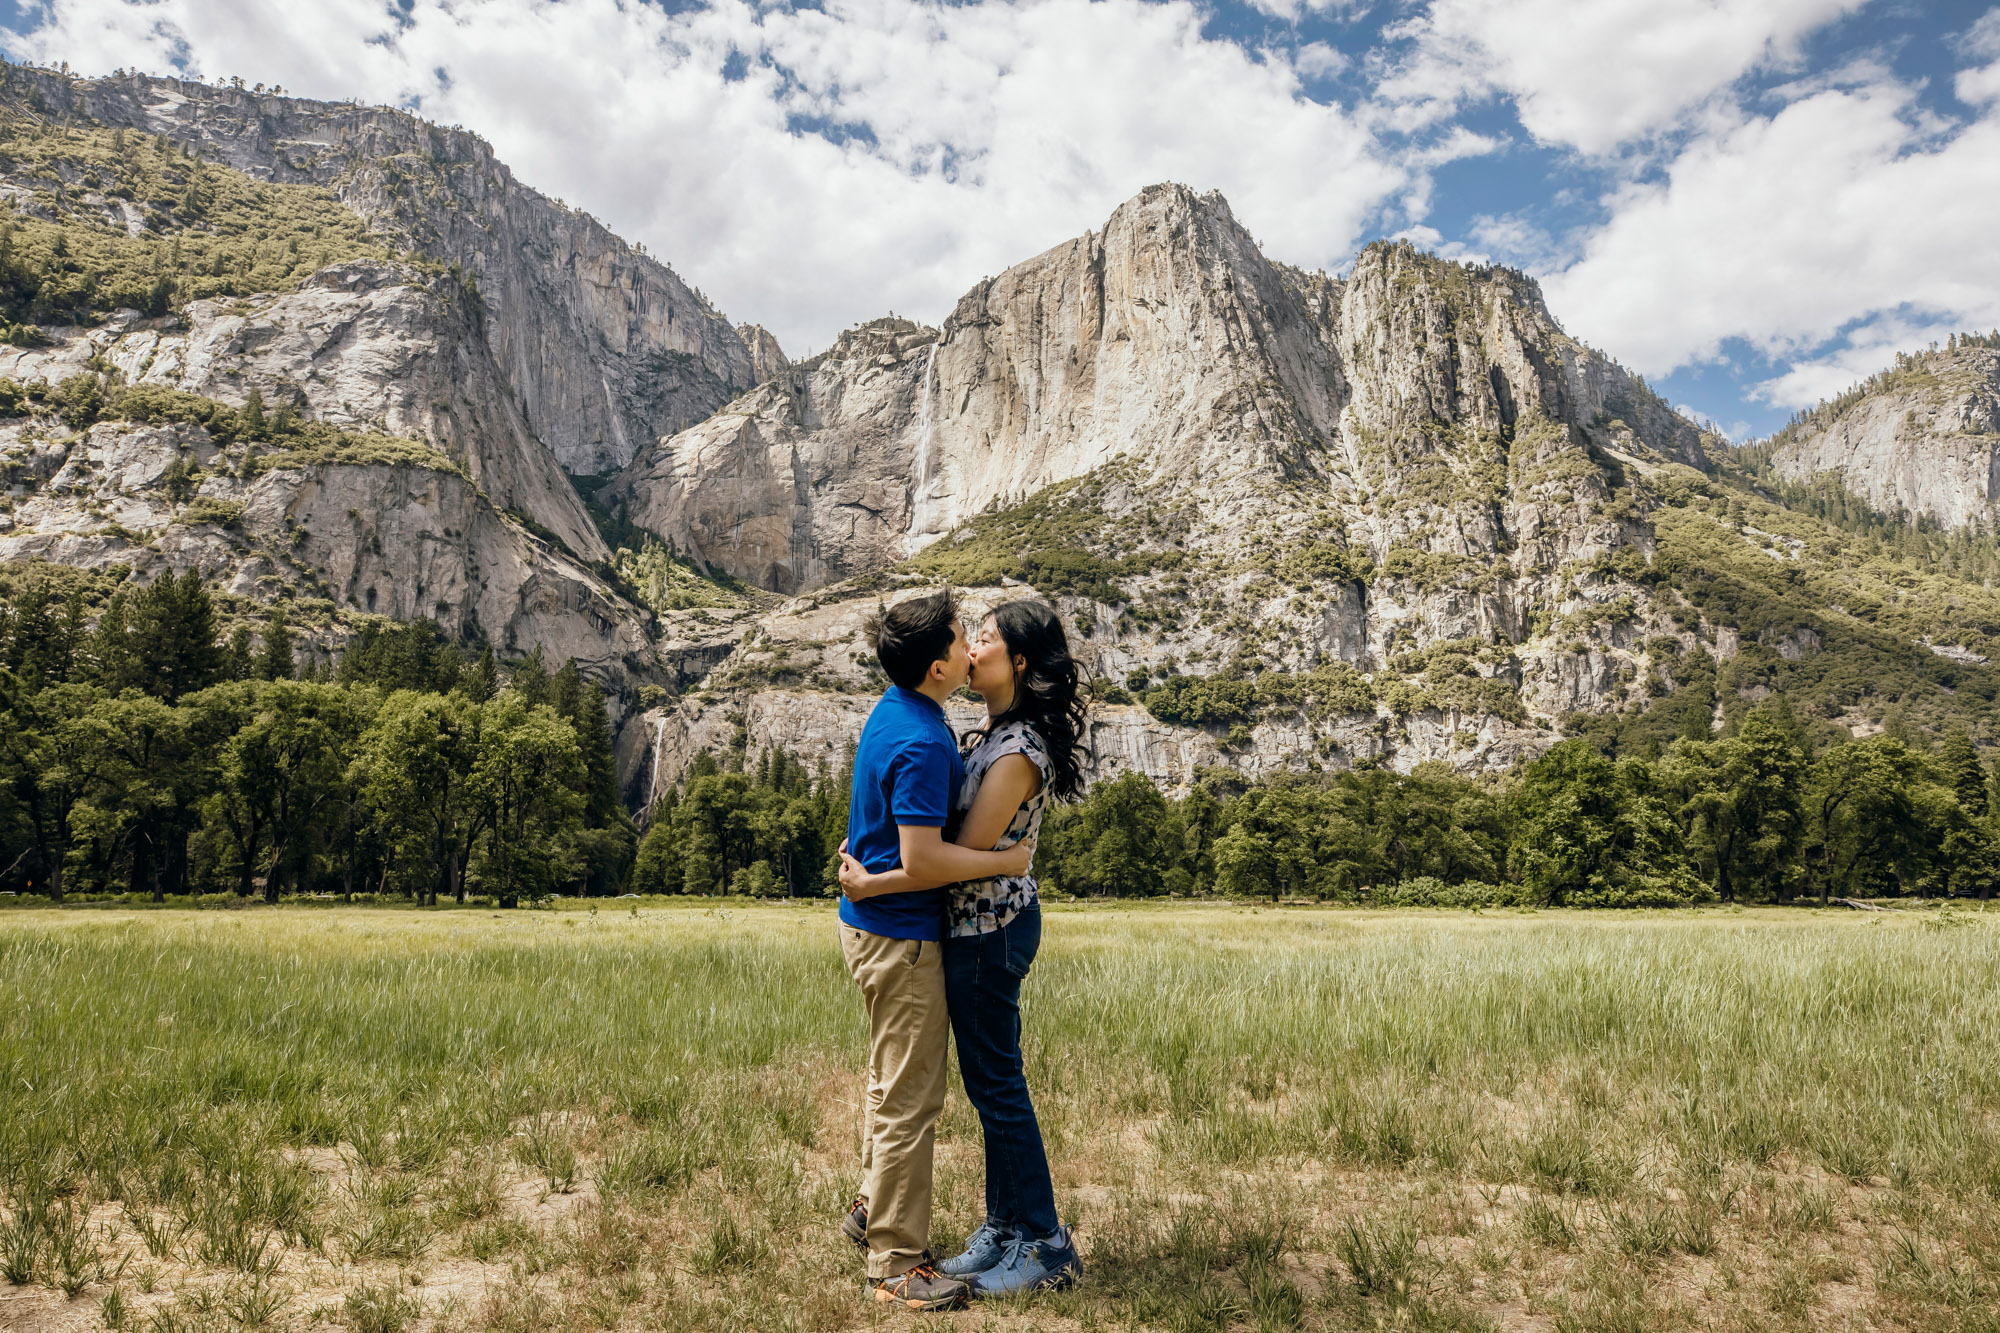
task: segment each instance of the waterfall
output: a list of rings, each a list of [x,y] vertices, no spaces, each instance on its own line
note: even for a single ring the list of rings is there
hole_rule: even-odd
[[[928,458],[932,437],[932,419],[935,382],[935,364],[937,352],[942,339],[941,335],[928,348],[923,380],[918,422],[919,434],[918,447],[921,457]]]
[[[938,349],[943,339],[942,331],[939,338],[929,345],[923,376],[917,423],[916,464],[916,478],[913,486],[908,536],[915,537],[921,534],[929,520],[935,469],[933,408],[935,392],[935,366]]]

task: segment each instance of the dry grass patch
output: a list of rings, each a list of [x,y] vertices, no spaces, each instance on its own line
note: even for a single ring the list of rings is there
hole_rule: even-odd
[[[2000,1081],[1984,1024],[2000,974],[2000,917],[1947,932],[1800,913],[1443,916],[1215,908],[1054,910],[1027,998],[1030,1066],[1064,1206],[1082,1241],[1090,1278],[1082,1290],[941,1319],[966,1328],[1112,1330],[1795,1328],[2000,1333]],[[833,1228],[854,1189],[863,1026],[823,907],[653,908],[636,915],[285,910],[226,914],[13,912],[0,917],[0,1081],[0,1324],[17,1330],[209,1331],[843,1330],[894,1322],[860,1296],[860,1261]],[[944,1248],[973,1229],[985,1209],[977,1118],[955,1092],[940,1130],[935,1241]]]

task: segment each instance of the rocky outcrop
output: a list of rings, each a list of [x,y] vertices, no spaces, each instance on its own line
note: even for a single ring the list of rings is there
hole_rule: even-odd
[[[1621,440],[1656,458],[1706,466],[1698,433],[1619,367],[1560,334],[1529,280],[1503,270],[1467,270],[1397,246],[1370,247],[1345,283],[1268,262],[1219,197],[1161,185],[1120,207],[1104,227],[984,282],[963,297],[940,331],[888,318],[850,329],[828,353],[797,365],[709,420],[642,453],[613,490],[631,519],[704,562],[782,593],[811,588],[904,559],[979,512],[1126,458],[1136,464],[1133,485],[1199,495],[1211,506],[1246,486],[1297,483],[1378,491],[1415,466],[1487,503],[1498,499],[1492,467],[1505,467],[1523,422],[1569,448]],[[1475,543],[1495,539],[1492,518],[1476,516]]]
[[[322,270],[296,292],[190,303],[182,316],[146,320],[129,311],[93,329],[68,331],[51,347],[28,349],[0,346],[0,377],[59,382],[101,357],[131,384],[157,384],[241,406],[254,388],[270,412],[290,403],[305,417],[345,428],[371,429],[424,439],[458,462],[496,504],[529,517],[583,559],[600,560],[609,554],[584,507],[553,458],[537,441],[483,348],[478,304],[451,281],[435,281],[405,266],[350,263]]]
[[[1651,549],[1649,476],[1710,465],[1701,433],[1610,360],[1562,334],[1532,281],[1510,270],[1452,265],[1401,244],[1370,246],[1342,281],[1266,261],[1219,197],[1161,185],[1122,206],[1104,227],[974,287],[937,331],[895,318],[874,321],[640,457],[610,490],[630,518],[709,567],[803,598],[763,618],[702,692],[654,719],[657,779],[746,716],[758,736],[813,756],[850,738],[876,687],[857,628],[878,572],[912,558],[935,579],[1059,549],[1042,582],[1088,584],[1057,596],[1078,653],[1101,682],[1353,669],[1352,705],[1267,703],[1205,728],[1170,725],[1131,705],[1102,708],[1103,774],[1134,768],[1176,787],[1213,762],[1253,775],[1320,764],[1445,762],[1466,769],[1503,769],[1552,742],[1565,715],[1617,707],[1646,668],[1645,641],[1678,629],[1647,591],[1608,572],[1620,551]]]
[[[617,485],[631,519],[705,561],[780,592],[815,586],[901,559],[998,500],[1017,499],[1125,455],[1144,460],[1150,475],[1185,485],[1224,486],[1249,473],[1272,474],[1335,428],[1341,388],[1321,332],[1332,314],[1333,287],[1266,262],[1220,198],[1162,185],[1119,208],[1104,229],[1049,251],[967,292],[940,331],[888,318],[850,329],[831,349],[737,401],[715,418],[642,454]]]
[[[750,353],[753,383],[760,385],[785,372],[791,364],[783,352],[775,336],[760,325],[744,324],[736,327]]]
[[[46,71],[7,66],[4,94],[56,112],[160,134],[204,156],[266,180],[325,185],[383,233],[471,277],[484,308],[482,338],[530,430],[570,473],[614,471],[655,438],[701,420],[755,379],[752,350],[727,320],[668,267],[633,249],[601,223],[518,182],[482,139],[465,131],[434,126],[396,109],[314,101],[136,74],[86,81]]]
[[[259,600],[293,599],[295,616],[339,637],[332,619],[339,610],[436,621],[447,635],[467,644],[489,642],[502,653],[523,655],[538,644],[553,661],[573,658],[600,680],[648,674],[651,651],[635,608],[610,595],[585,568],[496,509],[478,487],[451,465],[380,461],[289,463],[243,445],[220,446],[201,426],[101,423],[75,436],[33,421],[0,422],[0,461],[14,497],[0,519],[0,561],[41,558],[84,567],[129,566],[141,581],[193,568],[227,592]],[[169,473],[178,459],[199,473],[198,490],[188,498],[174,495]]]
[[[1793,425],[1777,439],[1771,462],[1778,474],[1795,482],[1831,474],[1879,510],[1931,519],[1948,526],[1993,525],[2000,496],[2000,350],[1971,344],[1961,349],[1921,353]]]

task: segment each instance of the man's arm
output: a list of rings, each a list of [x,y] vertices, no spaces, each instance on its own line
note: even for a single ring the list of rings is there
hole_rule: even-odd
[[[844,894],[854,900],[890,893],[927,889],[965,880],[1026,874],[1032,859],[1033,844],[1021,844],[996,852],[985,851],[1003,838],[1017,810],[1038,790],[1042,777],[1031,761],[1020,754],[1007,754],[990,768],[953,844],[942,841],[940,829],[898,824],[902,865],[878,874],[843,874]],[[948,873],[937,858],[965,852],[1000,859],[989,867],[969,873]],[[924,845],[913,862],[913,843]],[[934,856],[929,850],[933,845],[941,850]]]
[[[962,881],[1025,873],[1032,858],[1032,846],[1024,842],[1000,851],[980,850],[945,841],[938,827],[899,825],[902,866],[913,888],[932,888]]]

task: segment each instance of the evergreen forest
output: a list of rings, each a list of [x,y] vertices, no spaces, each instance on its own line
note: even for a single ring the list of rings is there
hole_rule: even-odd
[[[552,670],[537,653],[507,666],[444,641],[432,625],[367,620],[335,660],[300,652],[282,608],[226,631],[213,596],[193,574],[94,591],[82,571],[34,564],[0,582],[0,890],[61,900],[90,896],[264,898],[303,894],[513,903],[561,894],[832,895],[852,771],[754,746],[745,726],[720,757],[704,755],[638,835],[618,788],[607,700],[570,662]],[[1674,906],[1699,902],[1991,895],[2000,876],[1989,772],[1969,734],[1956,728],[1933,742],[1892,715],[1882,732],[1853,740],[1803,726],[1777,697],[1733,717],[1719,735],[1693,725],[1664,743],[1639,720],[1587,727],[1507,776],[1465,776],[1441,764],[1288,774],[1252,783],[1228,768],[1210,769],[1177,798],[1135,773],[1099,782],[1080,804],[1052,809],[1041,838],[1036,873],[1048,892],[1082,897],[1196,895],[1414,905]]]

